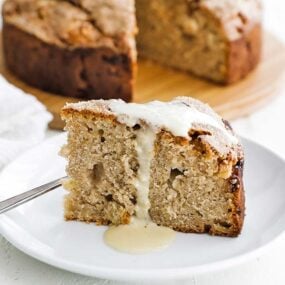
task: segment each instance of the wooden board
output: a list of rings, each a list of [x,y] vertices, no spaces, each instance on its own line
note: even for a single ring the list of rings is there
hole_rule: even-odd
[[[155,99],[164,100],[168,100],[179,95],[185,95],[194,97],[206,102],[211,106],[226,119],[232,119],[247,115],[253,112],[264,105],[278,94],[278,86],[282,81],[285,62],[285,47],[279,40],[269,33],[265,33],[264,38],[264,47],[262,61],[258,68],[244,80],[231,86],[219,86],[196,78],[188,74],[164,67],[146,60],[139,60],[138,75],[136,84],[134,102],[144,102]],[[66,102],[76,102],[77,100],[73,98],[65,97],[45,92],[27,85],[18,79],[5,69],[4,65],[2,52],[0,50],[0,72],[11,82],[25,91],[36,96],[41,102],[45,104],[54,117],[53,121],[50,123],[50,127],[56,129],[62,129],[63,125],[59,115],[60,110]]]

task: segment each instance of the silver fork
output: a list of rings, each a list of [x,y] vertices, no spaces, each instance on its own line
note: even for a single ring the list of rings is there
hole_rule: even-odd
[[[0,202],[0,214],[1,214],[12,209],[29,201],[53,190],[57,188],[62,185],[62,180],[66,178],[67,177],[63,177],[61,178],[60,178],[45,184],[23,193],[10,198],[6,200]]]

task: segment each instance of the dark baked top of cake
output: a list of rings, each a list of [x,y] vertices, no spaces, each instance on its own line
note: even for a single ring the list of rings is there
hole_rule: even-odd
[[[134,38],[136,31],[136,24],[134,6],[134,0],[31,0],[7,0],[3,7],[3,15],[5,22],[15,26],[47,43],[63,47],[71,48],[82,47],[101,47],[99,46],[109,47],[116,50],[125,50],[129,51],[130,47],[135,47]]]

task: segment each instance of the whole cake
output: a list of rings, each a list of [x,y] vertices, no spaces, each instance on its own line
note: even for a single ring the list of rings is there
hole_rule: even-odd
[[[155,0],[114,0],[6,0],[3,9],[3,39],[5,59],[7,67],[26,82],[37,87],[65,95],[86,98],[121,98],[128,102],[132,98],[136,63],[135,35],[137,31],[136,22],[137,17],[139,31],[137,39],[139,54],[169,66],[189,72],[201,77],[220,83],[226,84],[235,82],[246,76],[259,63],[261,47],[261,8],[259,0]]]
[[[243,160],[243,150],[228,122],[222,119],[208,106],[196,100],[186,97],[178,97],[170,102],[155,101],[144,104],[126,103],[121,100],[94,100],[66,105],[62,111],[62,117],[66,122],[66,129],[68,133],[68,141],[61,151],[68,161],[67,171],[69,178],[63,186],[70,192],[65,198],[65,220],[77,220],[96,223],[100,225],[117,225],[130,223],[134,217],[183,232],[206,233],[225,236],[237,236],[241,231],[244,219]]]

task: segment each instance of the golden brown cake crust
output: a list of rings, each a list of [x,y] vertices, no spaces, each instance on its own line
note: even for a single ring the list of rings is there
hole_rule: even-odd
[[[262,28],[260,24],[257,24],[241,38],[232,42],[229,42],[228,70],[225,83],[229,84],[237,81],[243,78],[253,70],[258,64],[261,58],[262,46]]]
[[[239,235],[242,229],[244,221],[245,213],[245,195],[243,181],[244,159],[245,158],[240,158],[240,159],[234,167],[233,165],[233,172],[231,177],[229,181],[230,181],[230,189],[234,194],[234,200],[235,210],[233,214],[234,220],[234,228],[232,232],[232,236],[236,236]]]

